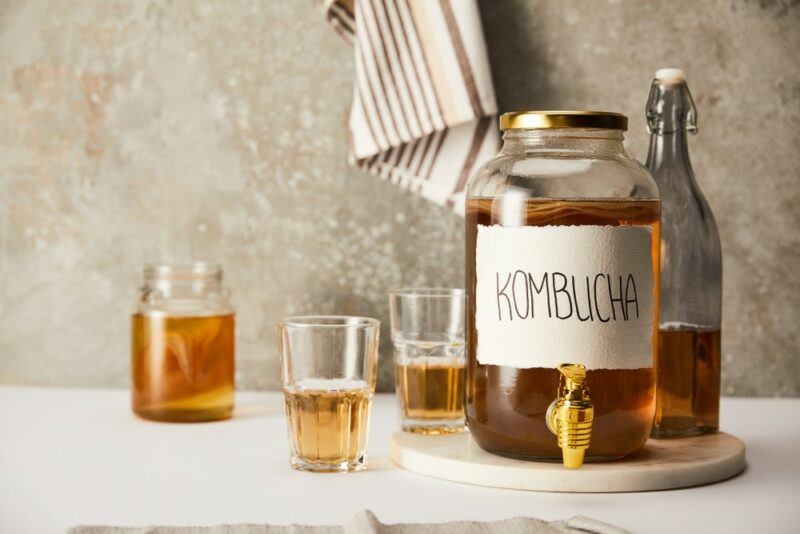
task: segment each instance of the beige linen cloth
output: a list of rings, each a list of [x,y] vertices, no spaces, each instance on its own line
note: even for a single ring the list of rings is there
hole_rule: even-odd
[[[476,522],[464,521],[435,524],[406,524],[384,525],[369,511],[365,510],[356,514],[347,520],[343,526],[303,526],[299,525],[277,526],[246,524],[203,527],[176,527],[156,526],[136,528],[97,526],[80,526],[71,528],[67,534],[628,534],[626,531],[601,522],[580,516],[561,522],[548,522],[531,518],[515,518],[494,522]]]
[[[498,136],[496,121],[497,107],[480,16],[475,0],[318,0],[323,6],[327,20],[353,46],[355,71],[352,106],[349,121],[350,139],[349,162],[438,204],[449,206],[463,214],[464,190],[468,179],[476,168],[497,152]]]

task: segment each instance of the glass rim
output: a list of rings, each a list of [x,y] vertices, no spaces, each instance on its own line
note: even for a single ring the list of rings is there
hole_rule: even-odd
[[[405,298],[466,298],[466,292],[464,288],[432,287],[420,287],[418,288],[402,288],[390,291],[389,294],[392,298],[400,297]]]
[[[146,279],[158,278],[179,280],[184,279],[197,279],[212,278],[221,276],[222,270],[221,264],[215,262],[203,260],[186,260],[168,261],[154,261],[145,263],[143,270]]]
[[[282,328],[360,328],[379,327],[380,323],[378,319],[368,317],[341,315],[304,315],[281,318],[278,322],[278,326]]]

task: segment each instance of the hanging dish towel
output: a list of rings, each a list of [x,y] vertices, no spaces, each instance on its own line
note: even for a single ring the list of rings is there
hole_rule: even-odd
[[[496,122],[497,107],[479,11],[474,0],[322,0],[328,22],[353,45],[355,59],[355,74],[352,106],[349,119],[350,139],[350,163],[391,181],[438,204],[447,205],[462,214],[465,185],[474,170],[498,150],[498,136]]]

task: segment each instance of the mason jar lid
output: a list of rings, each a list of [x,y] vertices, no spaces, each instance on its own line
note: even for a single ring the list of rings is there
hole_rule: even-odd
[[[540,129],[579,128],[594,129],[627,130],[628,118],[624,115],[619,113],[599,111],[517,111],[502,114],[499,119],[500,130]]]

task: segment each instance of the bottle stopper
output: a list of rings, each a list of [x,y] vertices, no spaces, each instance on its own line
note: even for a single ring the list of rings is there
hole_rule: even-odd
[[[680,69],[676,68],[663,68],[656,71],[654,78],[662,83],[670,85],[676,85],[680,83],[684,83],[686,79],[684,72]]]

